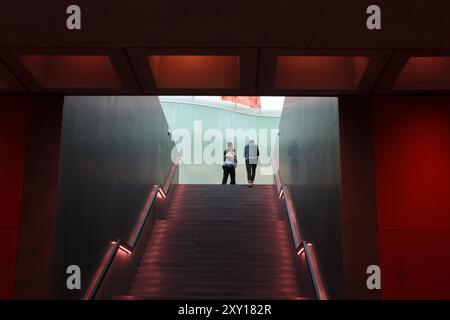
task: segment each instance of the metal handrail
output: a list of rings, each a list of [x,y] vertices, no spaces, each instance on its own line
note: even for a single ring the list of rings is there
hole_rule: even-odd
[[[274,171],[274,178],[276,186],[280,199],[284,199],[285,204],[295,249],[297,255],[305,254],[307,265],[313,285],[316,298],[320,300],[327,300],[327,295],[320,272],[316,256],[311,243],[304,240],[301,234],[290,192],[287,186],[282,185],[282,181],[279,172],[279,166],[275,159],[272,159],[272,163]]]
[[[302,242],[302,247],[304,250],[308,267],[313,284],[314,289],[317,300],[327,300],[326,292],[323,284],[322,279],[318,270],[317,260],[314,252],[312,246],[312,244],[305,241]]]
[[[97,269],[93,279],[90,284],[82,300],[92,300],[95,296],[108,271],[113,259],[115,257],[120,245],[120,240],[110,242],[110,244],[98,268]]]
[[[291,199],[290,192],[286,186],[283,186],[281,190],[283,190],[283,196],[287,212],[291,231],[293,238],[295,248],[297,249],[301,246],[302,242],[302,236],[301,236],[296,216],[294,207]]]
[[[122,250],[128,253],[132,253],[135,247],[141,233],[151,212],[151,208],[155,200],[158,193],[161,189],[161,185],[153,185],[145,205],[132,232],[128,243],[127,243],[118,238],[116,241],[111,241],[108,248],[89,285],[83,298],[83,300],[93,300],[102,284],[111,265],[119,250]],[[163,188],[165,195],[168,192],[173,180],[178,164],[174,163],[172,166]]]
[[[176,170],[178,167],[178,161],[176,164],[175,162],[172,166],[168,176],[166,180],[166,182],[163,188],[165,194],[167,194],[169,188],[172,183]]]
[[[157,195],[159,189],[159,185],[154,185],[150,193],[150,195],[142,212],[132,233],[128,242],[130,249],[134,249],[135,246],[139,237],[144,226],[148,216],[149,216],[151,206],[152,206]]]

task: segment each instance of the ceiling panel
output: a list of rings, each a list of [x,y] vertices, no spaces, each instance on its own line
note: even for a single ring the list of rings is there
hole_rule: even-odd
[[[392,89],[393,90],[450,90],[450,57],[421,57],[411,56],[408,60],[397,78],[393,84]]]
[[[331,89],[338,90],[356,90],[371,58],[364,56],[357,57],[351,56],[277,56],[274,86],[275,89],[322,90],[327,90]]]
[[[42,88],[60,88],[75,89],[79,88],[98,89],[118,89],[122,86],[119,78],[108,56],[102,55],[31,55],[27,54],[18,56],[20,60],[26,68],[33,76]]]
[[[382,71],[391,53],[388,49],[383,51],[377,50],[309,50],[287,49],[267,49],[261,51],[258,90],[260,95],[311,95],[364,94],[370,93]]]
[[[148,94],[168,95],[172,94],[177,95],[253,95],[256,89],[257,49],[218,49],[212,48],[204,49],[198,48],[194,49],[176,48],[159,49],[141,48],[128,50],[129,56],[144,92]]]
[[[446,94],[450,93],[450,51],[446,50],[397,50],[391,59],[378,83],[375,93],[380,94]]]
[[[239,56],[199,55],[149,55],[147,58],[149,64],[157,87],[165,89],[171,88],[188,89],[239,89],[240,83]]]
[[[90,49],[80,48],[66,49],[44,48],[29,48],[25,49],[13,49],[3,53],[4,60],[15,74],[27,87],[31,92],[52,92],[90,94],[137,94],[141,93],[135,77],[123,51],[116,49]]]

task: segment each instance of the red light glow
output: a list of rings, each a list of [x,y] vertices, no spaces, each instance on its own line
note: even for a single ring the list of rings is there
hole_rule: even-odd
[[[119,245],[119,249],[129,254],[130,254],[132,253],[133,252],[122,245]]]
[[[374,152],[376,180],[376,189],[380,266],[383,273],[382,299],[450,299],[450,250],[450,119],[450,96],[398,96],[396,97],[377,97],[373,104]]]
[[[260,96],[222,96],[222,100],[227,101],[229,101],[253,108],[257,109],[261,108],[260,100]]]
[[[450,90],[450,57],[410,57],[393,85],[393,90]]]
[[[120,88],[121,84],[120,80],[109,57],[104,55],[20,55],[20,59],[24,65],[42,87],[47,88]]]
[[[275,81],[275,87],[278,89],[330,90],[353,90],[357,88],[370,60],[369,57],[361,56],[279,56],[277,59]]]
[[[161,188],[159,188],[158,193],[158,198],[166,199],[166,196],[164,192]]]
[[[240,56],[199,55],[149,55],[147,59],[152,71],[156,84],[158,88],[211,89],[235,89],[240,87]]]

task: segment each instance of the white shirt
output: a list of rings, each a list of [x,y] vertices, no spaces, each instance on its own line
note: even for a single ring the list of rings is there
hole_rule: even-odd
[[[235,162],[234,161],[236,153],[235,153],[234,149],[227,149],[225,155],[225,160],[224,164],[231,165],[235,166]]]

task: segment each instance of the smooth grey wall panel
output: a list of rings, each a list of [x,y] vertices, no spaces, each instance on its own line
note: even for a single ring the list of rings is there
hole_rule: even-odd
[[[172,163],[170,156],[173,144],[168,133],[168,126],[157,97],[85,96],[87,97],[66,97],[64,107],[60,167],[59,196],[56,241],[54,292],[56,298],[79,299],[87,287],[110,241],[114,239],[128,239],[133,227],[150,191],[151,185],[163,183],[169,172]],[[66,267],[72,264],[80,266],[82,273],[82,290],[67,290],[66,285]]]
[[[280,155],[280,172],[283,183],[289,187],[292,195],[295,208],[303,237],[314,245],[322,275],[330,297],[335,298],[343,298],[343,269],[341,235],[342,231],[341,212],[339,125],[338,98],[333,97],[287,97],[285,103],[280,123],[279,151]]]

